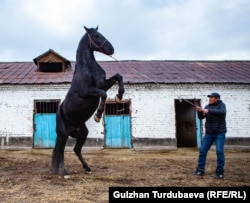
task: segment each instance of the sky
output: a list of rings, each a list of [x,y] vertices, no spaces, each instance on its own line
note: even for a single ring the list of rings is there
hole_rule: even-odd
[[[31,61],[38,56],[50,49],[52,49],[67,59],[75,62],[76,50],[79,42],[81,38],[85,33],[83,26],[90,28],[98,26],[98,31],[104,35],[112,44],[115,50],[113,56],[118,60],[250,60],[250,0],[0,0],[0,62]],[[109,61],[113,59],[103,54],[95,52],[96,60],[105,61]]]

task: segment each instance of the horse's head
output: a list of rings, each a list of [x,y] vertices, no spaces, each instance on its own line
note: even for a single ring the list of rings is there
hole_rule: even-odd
[[[114,53],[114,49],[112,45],[102,34],[98,32],[98,26],[95,28],[88,28],[84,26],[84,30],[85,29],[87,33],[89,42],[89,46],[92,50],[97,51],[103,53],[107,55],[112,55]]]

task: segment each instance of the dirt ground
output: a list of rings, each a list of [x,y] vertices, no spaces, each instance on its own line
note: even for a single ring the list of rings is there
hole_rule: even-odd
[[[83,155],[93,171],[89,174],[85,173],[76,155],[71,151],[65,151],[65,164],[70,174],[70,178],[65,178],[59,175],[52,175],[50,162],[52,150],[21,150],[17,151],[11,150],[0,150],[0,202],[9,203],[61,202],[96,202],[108,202],[108,191],[110,186],[207,186],[211,187],[216,186],[250,186],[250,149],[229,149],[225,151],[226,160],[225,171],[225,178],[222,180],[217,180],[213,178],[216,161],[216,157],[214,149],[209,151],[207,159],[207,167],[206,176],[202,177],[196,177],[192,175],[195,168],[198,154],[198,149],[182,148],[174,150],[160,150],[156,151],[125,149],[94,149],[85,150],[85,152],[83,147]]]

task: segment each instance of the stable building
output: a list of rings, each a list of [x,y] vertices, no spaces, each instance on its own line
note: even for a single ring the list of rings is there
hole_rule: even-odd
[[[105,111],[100,123],[96,123],[92,117],[86,124],[90,133],[84,146],[100,146],[106,148],[134,148],[144,146],[175,147],[199,147],[204,133],[204,121],[198,119],[195,109],[195,105],[205,106],[208,102],[207,95],[215,91],[221,93],[221,98],[227,106],[227,126],[226,145],[250,145],[250,61],[195,61],[167,60],[147,61],[125,60],[123,61],[100,61],[99,63],[106,72],[108,78],[117,73],[123,76],[125,91],[122,103],[117,104],[114,100],[118,90],[118,85],[114,85],[111,89],[107,91],[108,97],[105,106]],[[60,104],[64,99],[69,88],[74,72],[75,62],[68,60],[51,49],[29,62],[0,62],[0,148],[17,148],[21,147],[36,148],[54,148],[56,136],[55,128],[56,124],[56,112]],[[73,146],[75,142],[73,138],[69,138],[67,146]]]

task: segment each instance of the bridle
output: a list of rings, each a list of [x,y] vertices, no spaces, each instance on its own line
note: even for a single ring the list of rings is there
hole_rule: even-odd
[[[89,33],[88,36],[90,43],[90,48],[92,44],[98,49],[99,49],[101,52],[102,48],[106,42],[108,40],[105,39],[100,45],[100,46],[97,45],[91,37],[91,36]]]

